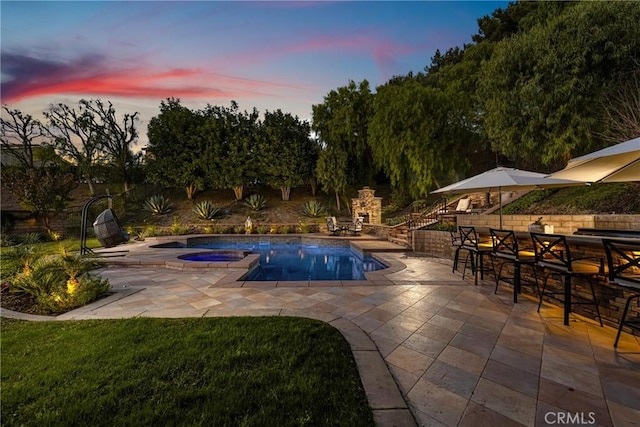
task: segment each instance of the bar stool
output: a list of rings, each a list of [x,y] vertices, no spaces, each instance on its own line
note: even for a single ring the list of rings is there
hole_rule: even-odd
[[[513,302],[517,303],[517,296],[521,291],[521,286],[522,282],[521,275],[521,265],[529,266],[533,272],[534,282],[528,281],[535,288],[536,296],[539,296],[539,290],[536,269],[536,263],[535,252],[532,248],[520,250],[518,246],[518,241],[513,230],[490,229],[493,248],[492,257],[492,263],[496,284],[495,293],[497,294],[498,287],[501,280],[514,286],[513,295]],[[502,272],[505,265],[512,264],[514,269],[514,273],[513,277],[503,277]],[[497,259],[502,261],[498,274],[495,273],[495,264],[493,261]]]
[[[485,271],[493,271],[493,268],[489,269],[484,267],[483,256],[489,256],[492,252],[492,244],[489,242],[479,242],[475,228],[471,226],[459,226],[461,241],[461,249],[467,250],[469,252],[465,260],[465,265],[463,271],[463,279],[464,279],[469,259],[471,259],[471,269],[475,276],[475,285],[478,285],[478,273],[480,273],[480,277],[483,281]]]
[[[531,233],[536,259],[536,265],[550,271],[545,277],[542,289],[540,293],[540,299],[538,307],[538,312],[542,304],[544,295],[564,303],[564,324],[569,326],[569,316],[572,305],[594,304],[601,327],[602,321],[594,289],[593,276],[602,273],[604,269],[603,261],[595,257],[587,257],[579,258],[573,257],[565,235]],[[590,285],[592,300],[576,295],[580,301],[572,301],[571,282],[573,277],[580,277],[586,279]],[[560,276],[564,278],[564,288],[562,292],[556,291],[546,292],[548,278],[553,276]],[[563,299],[557,297],[557,295],[564,295]]]
[[[450,231],[451,243],[455,249],[452,273],[455,273],[458,267],[459,255],[461,250],[463,249],[461,236],[459,230],[454,231]]]
[[[602,239],[605,250],[607,259],[609,282],[629,289],[636,292],[640,292],[640,243],[611,239]],[[626,319],[631,302],[634,298],[640,300],[640,293],[630,295],[627,299],[614,343],[614,348],[617,346],[623,326],[626,325],[636,329],[640,329],[640,317],[635,317],[630,319]]]

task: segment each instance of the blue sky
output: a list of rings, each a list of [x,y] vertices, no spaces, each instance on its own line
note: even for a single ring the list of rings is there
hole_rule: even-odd
[[[471,42],[471,36],[477,32],[477,18],[490,14],[498,7],[506,8],[508,2],[460,1],[367,2],[291,1],[286,2],[160,1],[63,2],[1,1],[2,104],[43,118],[40,113],[52,103],[74,104],[80,99],[99,99],[112,101],[120,113],[141,112],[140,134],[145,134],[149,119],[158,113],[161,100],[171,97],[180,98],[184,106],[202,109],[207,103],[228,106],[231,100],[237,100],[241,109],[275,110],[279,108],[305,119],[311,119],[312,105],[320,103],[328,92],[353,80],[357,82],[367,79],[374,88],[394,76],[424,70],[437,48],[442,51]]]

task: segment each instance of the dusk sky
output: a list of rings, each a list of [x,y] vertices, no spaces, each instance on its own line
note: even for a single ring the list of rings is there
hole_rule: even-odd
[[[409,2],[316,2],[129,1],[39,2],[2,0],[1,5],[1,103],[43,119],[41,113],[52,103],[76,104],[79,99],[99,99],[112,101],[119,113],[141,112],[139,128],[142,144],[146,143],[146,127],[150,118],[158,114],[160,102],[169,97],[180,98],[184,106],[197,109],[209,104],[227,106],[235,99],[242,110],[256,108],[261,111],[281,109],[305,119],[311,119],[312,105],[320,103],[328,92],[353,80],[357,82],[367,79],[373,89],[395,75],[422,71],[438,48],[442,51],[471,42],[471,36],[477,32],[477,18],[490,14],[498,7],[506,8],[508,2],[417,1]]]

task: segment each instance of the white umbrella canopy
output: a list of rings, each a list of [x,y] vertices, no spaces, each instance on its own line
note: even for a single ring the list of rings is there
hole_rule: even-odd
[[[452,184],[434,191],[431,193],[452,193],[475,192],[484,192],[499,191],[502,195],[502,191],[532,190],[532,189],[557,186],[566,186],[577,184],[572,180],[547,178],[546,174],[505,167],[498,167],[493,169]],[[500,205],[500,229],[503,224],[502,217],[502,202]]]
[[[606,182],[623,182],[640,181],[640,137],[602,149],[586,155],[575,158],[570,160],[565,168],[550,175],[546,179],[566,179],[585,183]]]
[[[505,167],[498,167],[493,169],[452,184],[434,191],[431,193],[449,193],[474,192],[507,191],[523,190],[541,188],[548,186],[556,186],[577,184],[573,181],[565,179],[556,179],[546,178],[547,174],[540,173]]]

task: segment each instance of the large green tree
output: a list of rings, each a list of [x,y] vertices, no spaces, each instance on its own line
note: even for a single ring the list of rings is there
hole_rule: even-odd
[[[401,193],[406,191],[414,198],[426,196],[429,190],[465,166],[466,160],[461,154],[465,152],[464,146],[466,142],[461,138],[465,130],[456,123],[460,118],[455,107],[455,100],[447,96],[445,91],[413,81],[397,85],[390,85],[379,87],[376,97],[376,114],[371,124],[371,143],[375,160],[387,174],[395,191]]]
[[[602,97],[614,87],[620,74],[637,68],[640,57],[640,5],[635,2],[580,2],[570,3],[560,8],[554,2],[539,2],[532,17],[528,16],[521,19],[524,30],[497,43],[489,61],[483,67],[479,93],[484,101],[484,121],[487,132],[496,150],[533,168],[555,169],[562,167],[567,159],[601,147],[604,142],[597,137],[603,130],[604,124],[599,118]]]
[[[348,85],[332,90],[325,96],[322,104],[313,105],[313,122],[312,127],[321,143],[327,147],[336,148],[335,153],[342,153],[346,155],[347,179],[346,184],[354,184],[371,183],[377,171],[372,167],[373,159],[369,142],[369,123],[373,116],[374,96],[366,79],[358,84],[353,81],[349,81]]]
[[[336,200],[336,206],[339,212],[341,208],[340,201],[340,195],[345,192],[347,184],[347,155],[343,152],[341,147],[337,146],[326,146],[320,151],[316,168],[316,176],[321,187],[326,193],[334,192]]]
[[[316,158],[315,142],[310,138],[310,126],[308,122],[301,121],[298,117],[278,110],[272,112],[266,111],[260,126],[259,146],[257,156],[260,160],[262,179],[271,187],[280,189],[283,201],[289,200],[291,188],[309,181],[313,174]]]
[[[206,153],[203,158],[206,159],[208,183],[214,188],[233,189],[236,200],[242,200],[245,186],[256,181],[260,175],[258,156],[258,112],[255,108],[249,112],[240,110],[236,102],[232,101],[230,107],[212,106],[207,106],[203,113],[207,121],[207,132],[200,137],[205,139]]]
[[[148,181],[170,188],[184,188],[188,199],[192,199],[197,190],[203,189],[205,177],[202,155],[205,142],[201,139],[200,128],[206,121],[201,114],[181,105],[179,99],[170,98],[161,102],[159,115],[152,118],[148,126],[148,135],[149,143],[146,149],[145,169]]]

